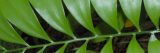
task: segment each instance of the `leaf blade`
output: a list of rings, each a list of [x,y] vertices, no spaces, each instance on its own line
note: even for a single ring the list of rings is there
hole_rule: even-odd
[[[91,15],[90,4],[90,0],[63,0],[68,9],[76,20],[83,26],[87,29],[93,33],[95,33],[92,21]]]
[[[148,53],[160,53],[160,49],[159,51],[160,47],[159,44],[160,46],[160,41],[156,38],[155,34],[152,34],[149,41],[148,46]]]
[[[160,14],[159,16],[160,12],[160,0],[144,0],[144,5],[148,15],[149,15],[150,18],[153,23],[156,27],[158,30],[159,28],[159,20]]]
[[[0,5],[1,3],[0,8],[0,9],[5,18],[7,18],[11,23],[24,32],[34,37],[40,38],[46,40],[50,41],[51,42],[53,41],[48,37],[46,33],[42,28],[40,25],[40,24],[37,19],[30,6],[29,5],[28,1],[26,0],[16,0],[18,1],[10,0],[0,0]]]
[[[47,46],[45,46],[38,51],[36,52],[39,53],[44,53],[44,49],[45,50]]]
[[[86,53],[87,51],[87,45],[89,40],[85,40],[87,41],[74,53]]]
[[[142,0],[119,0],[121,6],[123,11],[129,20],[131,20],[131,21],[135,26],[138,30],[139,31],[141,31],[139,23],[140,17],[141,8]]]
[[[91,2],[93,5],[96,11],[101,18],[112,27],[117,31],[120,32],[119,24],[117,14],[117,0],[91,0]]]
[[[109,39],[109,40],[102,49],[100,53],[115,53],[113,52],[112,43],[112,38]]]
[[[131,40],[127,49],[126,53],[146,53],[144,51],[139,44],[136,39],[136,35],[133,35],[132,40]]]
[[[54,53],[64,53],[66,46],[67,48],[68,43],[65,44],[59,49]]]
[[[43,18],[47,23],[48,23],[54,28],[72,37],[73,37],[74,34],[73,33],[67,18],[65,16],[62,4],[61,0],[40,0],[42,1],[36,0],[29,0],[36,10]]]
[[[13,28],[7,21],[4,17],[0,16],[0,25],[1,23],[0,28],[0,39],[5,41],[8,42],[20,44],[24,45],[28,45],[20,36],[17,32],[16,34],[16,32]]]

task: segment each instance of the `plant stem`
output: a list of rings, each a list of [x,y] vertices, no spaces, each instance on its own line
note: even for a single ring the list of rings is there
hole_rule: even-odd
[[[11,50],[7,50],[6,52],[10,52],[17,51],[25,49],[28,50],[26,49],[31,49],[40,47],[49,46],[61,44],[65,44],[66,42],[69,43],[80,41],[87,40],[92,40],[92,39],[105,37],[108,38],[106,37],[111,37],[124,36],[131,36],[133,34],[143,34],[150,33],[156,31],[157,33],[160,32],[160,31],[155,30],[153,31],[148,31],[134,32],[130,32],[118,34],[114,34],[104,35],[95,36],[82,38],[73,39],[73,40],[62,41],[51,43],[39,45],[36,45],[28,47],[20,48]]]

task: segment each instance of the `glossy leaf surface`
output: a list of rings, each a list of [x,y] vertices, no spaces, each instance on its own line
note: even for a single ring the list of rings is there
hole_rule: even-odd
[[[93,33],[95,33],[92,21],[91,14],[90,1],[91,0],[63,0],[66,6],[71,13],[78,22],[83,26]]]
[[[4,16],[6,18],[14,25],[21,30],[26,33],[34,37],[35,37],[47,40],[51,42],[52,42],[50,38],[48,37],[46,33],[42,28],[39,23],[35,15],[32,10],[28,1],[26,0],[15,0],[17,1],[13,0],[0,0],[0,10]]]
[[[119,32],[120,31],[119,22],[118,23],[119,19],[118,21],[117,10],[117,0],[91,0],[92,3],[96,11],[102,19],[116,30]]]
[[[141,8],[142,0],[119,0],[121,6],[123,10],[123,11],[129,20],[131,20],[131,21],[135,26],[138,30],[139,31],[140,31],[140,27],[139,23],[140,19]]]
[[[0,39],[5,41],[8,42],[21,44],[26,45],[27,44],[20,36],[13,28],[9,22],[2,16],[0,16],[0,25],[1,23],[0,28]]]
[[[64,33],[73,37],[74,34],[73,33],[70,27],[70,25],[68,21],[65,16],[62,4],[62,1],[60,0],[30,0],[30,1],[38,13],[42,16],[45,21],[49,23],[52,27]]]
[[[155,25],[157,29],[159,29],[159,25],[160,11],[160,0],[144,0],[144,3],[146,11],[154,25]]]

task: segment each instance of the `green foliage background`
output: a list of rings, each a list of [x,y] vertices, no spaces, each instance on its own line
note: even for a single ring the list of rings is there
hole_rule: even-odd
[[[143,49],[139,43],[136,38],[136,35],[143,34],[151,34],[151,36],[148,43],[148,53],[160,53],[159,48],[160,50],[160,44],[159,40],[155,37],[155,34],[160,32],[159,29],[160,6],[160,0],[0,0],[0,39],[6,42],[22,45],[25,47],[19,47],[21,48],[11,49],[7,49],[3,46],[0,43],[0,51],[1,53],[5,53],[17,51],[20,51],[20,53],[25,53],[27,49],[28,50],[30,49],[42,47],[36,52],[39,53],[43,53],[47,47],[51,47],[49,46],[64,44],[60,47],[59,47],[55,53],[65,53],[67,46],[71,43],[80,41],[84,41],[82,45],[76,49],[75,48],[75,53],[88,53],[87,47],[89,42],[91,41],[100,42],[106,40],[106,44],[102,47],[100,53],[114,53],[112,43],[113,38],[119,36],[125,36],[130,35],[128,36],[133,36],[131,40],[128,45],[126,53],[145,53],[144,49]],[[71,39],[69,40],[56,41],[54,37],[53,39],[42,27],[41,24],[38,19],[37,16],[36,12],[41,16],[43,20],[45,20],[51,27],[60,32],[64,34],[66,34],[65,37],[69,37]],[[145,9],[145,10],[151,21],[155,27],[156,29],[148,31],[149,30],[145,30],[141,29],[140,18],[144,19],[141,16],[141,9],[143,4]],[[21,32],[22,32],[30,36],[38,39],[42,39],[49,42],[49,43],[44,44],[32,45],[28,44],[25,39],[21,37]],[[78,26],[75,24],[79,24],[86,29],[86,31],[90,32],[91,33],[89,37],[77,37],[81,35],[76,35],[75,31],[79,31],[72,28]],[[130,32],[122,32],[122,31],[126,26],[124,20],[129,20],[133,25],[136,29],[136,31]],[[93,11],[97,11],[96,12],[100,18],[103,23],[97,24],[99,25],[94,25],[94,23],[92,20],[94,16],[92,16]],[[108,30],[102,30],[104,26],[107,26]],[[70,12],[66,15],[67,10]],[[122,7],[117,7],[117,6],[121,6]],[[65,6],[67,9],[64,9]],[[35,9],[36,13],[34,10]]]

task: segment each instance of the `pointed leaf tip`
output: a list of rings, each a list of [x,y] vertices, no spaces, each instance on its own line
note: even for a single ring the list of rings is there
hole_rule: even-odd
[[[136,39],[136,35],[133,35],[132,39],[129,44],[127,49],[126,53],[145,53],[143,49],[142,47],[141,49],[141,47],[137,41]]]
[[[139,32],[141,31],[139,23],[140,19],[140,15],[141,9],[142,0],[119,0],[121,6],[123,11],[129,20],[131,20],[131,21],[135,26],[137,28]]]
[[[67,42],[66,44],[65,44],[59,49],[54,53],[64,53],[66,48],[68,44]]]
[[[159,22],[160,14],[159,16],[160,12],[160,0],[144,0],[144,4],[146,11],[149,16],[151,20],[158,30],[159,30]]]
[[[48,36],[47,34],[43,29],[38,21],[38,20],[35,15],[28,1],[29,0],[15,0],[17,1],[13,0],[0,0],[0,10],[1,12],[7,20],[18,28],[22,31],[31,36],[46,40],[50,41],[50,42],[52,41]]]
[[[148,53],[160,53],[160,49],[159,51],[160,47],[160,42],[156,37],[154,33],[152,33],[152,34],[149,41],[148,46]]]
[[[109,40],[102,49],[100,53],[115,53],[113,52],[112,43],[112,38],[109,39]]]
[[[75,52],[78,53],[86,53],[87,51],[87,45],[89,41],[90,40],[86,40],[86,42]]]
[[[93,6],[100,17],[107,23],[117,31],[120,32],[121,29],[120,26],[121,28],[120,24],[117,14],[117,0],[91,0],[91,2],[93,5]]]
[[[50,24],[53,28],[58,30],[59,31],[64,33],[72,37],[74,36],[74,35],[71,28],[68,20],[65,16],[63,7],[62,2],[62,0],[40,0],[42,1],[36,0],[29,0],[38,13],[39,13],[46,22]]]
[[[11,25],[7,20],[7,19],[4,18],[0,12],[0,25],[1,23],[0,28],[0,39],[7,42],[15,43],[24,45],[28,45],[20,36],[14,29]]]
[[[63,0],[66,6],[75,19],[83,26],[87,29],[93,33],[95,33],[95,32],[92,20],[91,15],[91,9],[90,4],[90,0]]]
[[[42,48],[38,51],[36,52],[39,53],[44,53],[44,49],[45,50],[47,46],[43,46],[43,48]]]

